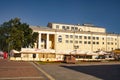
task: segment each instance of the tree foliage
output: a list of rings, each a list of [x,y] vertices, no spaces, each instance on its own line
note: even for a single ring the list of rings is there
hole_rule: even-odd
[[[35,42],[37,41],[38,33],[34,32],[33,31],[30,27],[29,29],[29,25],[27,23],[23,23],[19,21],[21,20],[19,18],[15,18],[13,19],[12,19],[7,22],[5,22],[1,25],[0,26],[0,49],[4,51],[10,51],[12,49],[20,50],[21,48],[32,47],[33,47]]]

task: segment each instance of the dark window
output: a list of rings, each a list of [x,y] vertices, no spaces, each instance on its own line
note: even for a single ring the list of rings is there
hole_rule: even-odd
[[[33,58],[36,58],[36,54],[33,54]]]
[[[82,36],[79,36],[79,39],[82,39]]]
[[[73,35],[70,35],[70,38],[73,38]]]
[[[84,36],[84,39],[87,39],[87,36]]]
[[[62,42],[62,36],[60,34],[58,37],[58,42]]]
[[[88,39],[91,39],[90,35],[89,37],[88,35]]]
[[[90,40],[89,42],[88,40],[88,44],[91,44]]]
[[[87,44],[87,41],[84,41],[84,44]]]

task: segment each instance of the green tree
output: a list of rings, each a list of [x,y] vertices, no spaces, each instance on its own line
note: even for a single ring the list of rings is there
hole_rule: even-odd
[[[0,49],[6,51],[10,51],[12,49],[20,50],[21,48],[32,47],[35,45],[33,44],[37,41],[37,37],[39,36],[33,35],[38,33],[34,33],[32,29],[28,27],[30,26],[29,25],[25,23],[20,22],[20,19],[19,18],[15,18],[8,21],[9,22],[4,22],[0,27],[0,37],[1,35],[0,40]],[[36,39],[33,39],[34,38]]]

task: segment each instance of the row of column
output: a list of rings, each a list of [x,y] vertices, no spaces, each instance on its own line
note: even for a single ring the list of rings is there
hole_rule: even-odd
[[[46,36],[47,34],[46,43],[46,49],[49,49],[49,34],[47,32]],[[41,49],[41,37],[42,33],[39,33],[39,38],[38,45],[38,49]]]

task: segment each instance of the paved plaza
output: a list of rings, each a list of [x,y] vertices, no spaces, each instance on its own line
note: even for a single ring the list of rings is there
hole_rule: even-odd
[[[12,61],[8,60],[0,59],[0,80],[47,80],[45,76],[44,78],[44,76],[39,70],[34,67],[34,65],[32,65],[32,62],[28,62],[18,61]]]
[[[12,61],[8,60],[0,59],[0,80],[120,80],[120,62],[100,62],[94,63],[96,62],[91,62],[75,64],[56,63],[44,64],[39,64],[35,62],[30,62],[16,61]]]
[[[99,62],[98,63],[90,62],[92,63],[88,63],[74,64],[40,64],[39,67],[41,68],[50,75],[56,80],[120,80],[120,63],[118,62],[114,62],[110,63],[106,62],[101,62],[103,63]]]

